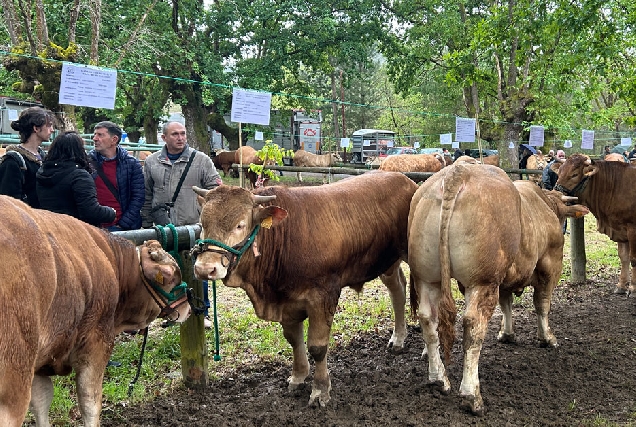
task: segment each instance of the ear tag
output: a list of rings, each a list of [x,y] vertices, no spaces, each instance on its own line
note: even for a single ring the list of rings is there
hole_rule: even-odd
[[[163,275],[160,270],[155,276],[155,281],[159,283],[163,283],[164,279]]]
[[[270,217],[264,218],[261,222],[261,227],[268,229],[270,229],[272,225],[273,221],[272,216],[268,216]]]

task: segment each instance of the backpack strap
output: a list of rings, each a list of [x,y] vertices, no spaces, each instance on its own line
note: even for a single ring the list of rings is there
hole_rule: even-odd
[[[4,156],[3,155],[0,159],[0,163],[1,163],[8,158],[13,158],[18,164],[21,170],[26,171],[27,169],[25,161],[23,157],[19,152],[15,151],[7,151]]]

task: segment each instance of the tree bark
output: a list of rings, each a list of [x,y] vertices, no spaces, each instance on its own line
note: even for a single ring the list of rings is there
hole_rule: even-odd
[[[20,22],[17,18],[16,14],[13,0],[0,0],[0,4],[4,12],[4,19],[6,24],[12,46],[19,44],[20,40],[20,35],[22,32],[22,30]]]
[[[69,46],[71,43],[75,43],[76,39],[76,33],[77,23],[79,16],[80,4],[80,0],[74,0],[74,4],[72,9],[71,9],[69,21]]]
[[[38,50],[41,50],[49,44],[49,40],[47,24],[46,17],[42,0],[36,0],[36,19],[37,27],[38,45],[37,43]]]
[[[91,64],[95,65],[99,65],[99,52],[98,50],[100,34],[101,12],[101,0],[90,0],[90,12],[92,35],[91,41],[90,60]]]

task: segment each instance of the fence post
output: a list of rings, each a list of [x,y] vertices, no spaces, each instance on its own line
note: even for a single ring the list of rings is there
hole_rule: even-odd
[[[571,250],[571,280],[575,283],[584,283],[586,280],[586,258],[584,232],[584,217],[579,218],[574,218],[570,219],[570,224],[571,232],[570,230]]]
[[[202,316],[191,315],[180,327],[181,365],[183,381],[186,387],[197,389],[208,387],[208,366],[207,343]],[[199,299],[203,299],[203,289],[202,282],[195,278],[193,272],[193,261],[189,251],[182,251],[181,255],[184,267],[182,271],[182,277],[192,290],[194,296]]]

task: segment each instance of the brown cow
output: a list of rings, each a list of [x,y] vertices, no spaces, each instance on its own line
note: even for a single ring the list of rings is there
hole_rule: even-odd
[[[234,162],[237,164],[250,165],[250,164],[261,165],[263,164],[263,159],[260,158],[257,153],[257,150],[250,146],[244,146],[236,150]],[[256,188],[258,177],[256,173],[248,169],[246,171],[246,176],[248,180],[248,187],[252,189]],[[270,165],[275,164],[274,160],[268,158],[267,164]]]
[[[232,170],[232,164],[239,163],[235,161],[236,155],[236,149],[231,151],[219,151],[215,153],[217,154],[211,158],[216,168],[223,171],[224,177],[226,177],[229,173],[231,177],[239,176],[233,168]]]
[[[302,150],[297,150],[294,155],[293,160],[293,165],[299,167],[332,167],[338,162],[342,162],[342,159],[337,152],[318,155]],[[298,182],[302,182],[302,177],[301,172],[297,172],[297,176]],[[326,183],[326,174],[323,174],[323,183]]]
[[[227,286],[244,288],[259,318],[281,323],[284,336],[293,348],[293,365],[289,385],[290,389],[298,387],[311,372],[303,337],[303,320],[309,319],[307,347],[316,364],[309,404],[317,400],[323,406],[329,401],[331,384],[327,366],[327,355],[331,327],[341,291],[346,286],[361,292],[364,283],[379,276],[388,288],[394,308],[395,327],[388,345],[397,351],[403,348],[406,332],[404,316],[405,282],[399,263],[406,258],[406,228],[410,201],[418,186],[401,173],[375,171],[322,186],[293,188],[275,186],[258,189],[254,194],[240,188],[226,185],[210,191],[192,187],[201,197],[202,239],[193,250],[196,260],[194,267],[196,277],[206,280],[222,280]]]
[[[453,343],[456,307],[451,294],[450,279],[455,278],[465,296],[465,311],[463,319],[464,370],[459,392],[473,414],[482,415],[485,409],[481,395],[478,374],[478,360],[488,323],[499,300],[504,315],[498,338],[504,342],[515,341],[512,314],[513,293],[520,295],[526,286],[534,286],[534,301],[538,325],[538,337],[542,346],[557,346],[557,341],[547,324],[553,290],[561,276],[564,240],[562,226],[566,216],[576,216],[587,213],[587,209],[581,205],[565,206],[558,192],[548,192],[527,181],[512,182],[504,171],[494,166],[456,162],[425,181],[414,195],[409,216],[409,261],[411,277],[411,302],[413,311],[419,318],[429,360],[429,381],[439,385],[444,393],[450,392],[450,383],[439,351],[440,341],[444,347],[447,363]]]
[[[31,208],[22,202],[7,196],[0,196],[0,209],[3,217],[0,223],[0,258],[4,267],[0,270],[0,325],[0,426],[18,426],[23,423],[31,399],[31,408],[38,426],[48,426],[48,412],[53,396],[52,375],[67,375],[75,371],[78,400],[84,427],[98,426],[101,409],[103,375],[114,344],[115,336],[123,331],[146,328],[158,315],[181,322],[188,317],[190,309],[181,286],[181,273],[175,260],[154,240],[136,248],[132,243],[69,216]],[[173,304],[177,309],[171,309],[165,304]],[[161,296],[168,291],[170,297]]]
[[[587,156],[580,154],[573,154],[560,166],[559,175],[555,189],[569,195],[578,197],[581,202],[589,207],[597,222],[598,231],[606,235],[612,240],[618,243],[618,252],[621,263],[620,277],[615,289],[615,293],[631,295],[635,290],[636,266],[636,192],[633,187],[636,180],[636,168],[623,161],[592,160]]]
[[[378,170],[402,172],[437,172],[442,169],[445,165],[444,157],[440,154],[403,154],[388,156],[382,163]]]

